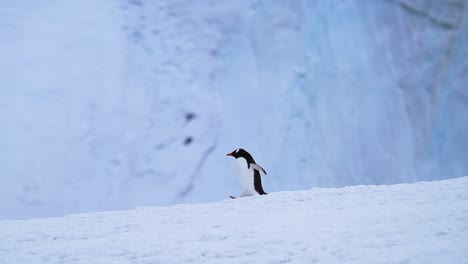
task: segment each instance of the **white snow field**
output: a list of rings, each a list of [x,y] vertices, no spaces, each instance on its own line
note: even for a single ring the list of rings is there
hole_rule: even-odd
[[[77,214],[58,218],[8,221],[0,221],[0,263],[468,263],[468,177],[448,180],[383,186],[362,186],[273,193],[268,195],[204,204],[178,205],[169,207],[147,207],[124,211]]]

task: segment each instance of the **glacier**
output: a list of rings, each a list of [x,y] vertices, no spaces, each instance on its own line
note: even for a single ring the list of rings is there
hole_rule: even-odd
[[[265,190],[269,192],[362,184],[392,184],[460,177],[468,174],[468,31],[468,8],[464,0],[391,0],[267,1],[253,0],[231,1],[202,0],[148,1],[138,0],[29,1],[0,2],[0,82],[0,178],[0,219],[25,219],[91,211],[124,209],[143,206],[215,201],[240,193],[232,162],[223,155],[239,147],[246,148],[269,173],[264,179]]]

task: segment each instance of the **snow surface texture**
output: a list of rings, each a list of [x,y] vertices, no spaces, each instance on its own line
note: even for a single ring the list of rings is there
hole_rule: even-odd
[[[237,263],[423,263],[468,263],[468,176],[459,179],[388,186],[358,186],[328,189],[317,188],[305,191],[283,192],[206,204],[179,205],[171,207],[139,208],[128,211],[77,214],[59,218],[18,221],[0,221],[0,263]]]
[[[468,27],[468,8],[464,0],[402,0],[268,1],[168,0],[152,1],[130,0],[36,1],[0,1],[0,84],[0,220],[62,215],[73,212],[122,209],[142,206],[219,200],[240,192],[232,160],[224,158],[224,154],[238,147],[246,148],[270,174],[264,181],[266,192],[359,184],[383,184],[458,177],[468,172]]]

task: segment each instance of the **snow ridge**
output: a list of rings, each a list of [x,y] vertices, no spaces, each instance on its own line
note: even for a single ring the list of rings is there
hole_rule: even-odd
[[[303,191],[285,192],[206,204],[180,205],[168,207],[141,208],[125,211],[78,214],[57,218],[16,221],[0,221],[0,263],[228,263],[468,263],[468,255],[468,177],[442,181],[384,186],[360,186],[324,189],[319,188]]]

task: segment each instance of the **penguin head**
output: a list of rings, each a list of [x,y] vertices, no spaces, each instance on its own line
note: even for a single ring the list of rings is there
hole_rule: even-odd
[[[226,156],[231,156],[237,159],[238,158],[242,157],[247,159],[247,157],[251,157],[251,156],[248,152],[241,148],[239,148],[235,150],[230,153],[226,154]]]

